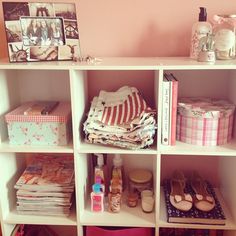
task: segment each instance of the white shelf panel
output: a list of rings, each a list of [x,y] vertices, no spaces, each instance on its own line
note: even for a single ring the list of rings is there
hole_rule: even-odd
[[[183,228],[202,229],[212,229],[231,230],[236,230],[236,226],[235,222],[234,222],[229,210],[227,207],[223,198],[222,195],[218,189],[214,189],[218,199],[219,200],[224,213],[226,218],[226,224],[224,225],[211,225],[197,224],[193,224],[173,223],[168,223],[167,221],[167,217],[165,201],[164,193],[163,188],[161,188],[160,203],[160,219],[158,223],[160,227],[175,228]]]
[[[82,70],[153,70],[157,69],[157,67],[159,60],[155,57],[115,57],[111,58],[97,58],[97,61],[94,63],[79,62],[69,61],[57,61],[53,62],[53,61],[45,63],[43,62],[29,62],[13,63],[9,63],[7,59],[0,61],[0,69],[25,69],[30,67],[31,70],[35,69],[40,70],[67,70],[71,69]]]
[[[27,153],[73,153],[73,145],[71,141],[68,145],[69,146],[38,146],[20,145],[14,145],[10,144],[8,140],[1,143],[0,144],[0,152],[11,152],[22,153],[20,152]]]
[[[160,150],[161,154],[186,155],[201,155],[228,156],[236,156],[236,140],[234,140],[229,143],[225,145],[217,146],[199,146],[195,145],[187,144],[186,143],[177,141],[175,146],[169,146],[161,145]]]
[[[150,213],[144,213],[141,208],[140,204],[137,206],[133,208],[128,207],[125,201],[122,201],[122,205],[121,210],[119,213],[111,213],[106,210],[102,213],[97,213],[91,212],[89,203],[88,202],[87,207],[81,215],[81,220],[80,220],[82,225],[86,225],[107,226],[113,226],[134,227],[155,227],[155,214],[154,212]]]
[[[203,62],[199,62],[195,60],[188,57],[159,57],[158,60],[158,66],[165,70],[198,70],[225,69],[236,69],[236,60],[216,60],[216,62],[212,64],[211,63]]]
[[[50,216],[46,216],[28,215],[22,215],[17,213],[16,209],[12,210],[7,216],[6,219],[3,219],[3,222],[9,224],[30,224],[49,225],[60,225],[75,226],[77,225],[76,216],[76,212],[74,208],[72,208],[71,212],[69,216],[69,217]]]
[[[111,153],[128,154],[138,154],[153,155],[157,154],[157,149],[154,145],[147,149],[134,150],[124,149],[117,147],[107,146],[103,145],[91,144],[83,142],[80,146],[78,150],[79,153],[108,153],[113,154]]]
[[[30,70],[68,70],[72,69],[79,70],[157,70],[161,69],[168,70],[184,70],[223,69],[236,69],[236,60],[218,60],[213,64],[205,62],[199,62],[188,57],[124,57],[111,57],[113,58],[105,57],[100,57],[98,62],[93,63],[66,61],[37,62],[29,62],[13,63],[9,63],[9,59],[1,59],[0,64],[0,69],[26,69],[30,68]]]

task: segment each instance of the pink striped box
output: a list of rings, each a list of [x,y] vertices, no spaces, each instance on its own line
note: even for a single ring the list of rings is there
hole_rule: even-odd
[[[24,111],[25,111],[35,103],[33,102],[27,102],[4,116],[7,123],[9,140],[10,144],[21,145],[67,145],[71,137],[71,107],[69,102],[60,102],[56,108],[48,115],[24,115]]]
[[[177,126],[177,140],[187,143],[196,145],[205,146],[214,146],[226,144],[228,142],[232,139],[232,134],[234,115],[235,105],[223,100],[210,99],[204,98],[183,98],[178,101]]]

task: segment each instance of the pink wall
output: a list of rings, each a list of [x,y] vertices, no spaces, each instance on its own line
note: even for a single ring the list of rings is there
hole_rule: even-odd
[[[96,56],[181,56],[188,55],[189,49],[189,42],[192,23],[198,19],[198,6],[207,6],[209,17],[216,13],[227,14],[236,14],[236,9],[235,2],[229,0],[223,1],[207,0],[209,1],[197,0],[192,1],[186,0],[166,0],[164,1],[152,0],[80,0],[76,1],[70,0],[57,0],[54,2],[75,2],[77,6],[81,46],[82,53],[85,55],[89,54]],[[0,58],[7,57],[5,34],[2,13],[2,7],[0,7],[0,32],[1,36],[0,51]],[[35,2],[42,2],[40,0]]]

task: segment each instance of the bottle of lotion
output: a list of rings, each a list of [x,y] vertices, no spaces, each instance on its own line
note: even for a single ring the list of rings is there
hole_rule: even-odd
[[[103,212],[104,210],[104,194],[101,190],[101,185],[99,184],[94,184],[92,187],[93,191],[91,193],[91,211],[94,212]]]
[[[212,34],[212,27],[210,23],[208,22],[207,21],[207,15],[206,8],[202,7],[200,7],[199,20],[199,21],[194,24],[192,28],[191,44],[190,51],[190,57],[193,59],[197,59],[200,51],[201,51],[201,40],[209,34]]]
[[[104,193],[106,197],[108,193],[108,178],[107,167],[104,163],[104,155],[102,154],[95,154],[93,155],[97,156],[97,166],[95,166],[94,173],[94,183],[100,183],[101,184],[104,186]],[[101,180],[98,182],[97,181],[97,180]]]

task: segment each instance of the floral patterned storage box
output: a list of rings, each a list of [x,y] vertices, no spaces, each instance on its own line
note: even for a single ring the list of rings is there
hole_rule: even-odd
[[[229,101],[222,100],[203,98],[183,98],[178,101],[177,116],[177,133],[176,138],[180,141],[191,144],[203,146],[212,146],[221,145],[225,144],[230,141],[232,137],[232,133],[234,116],[235,105],[228,102]]]
[[[10,140],[10,144],[23,145],[65,145],[69,142],[71,135],[71,107],[69,102],[60,102],[56,108],[48,115],[24,115],[24,111],[31,106],[32,106],[33,102],[28,102],[19,107],[7,114],[6,113],[5,119],[7,123],[9,140]]]

